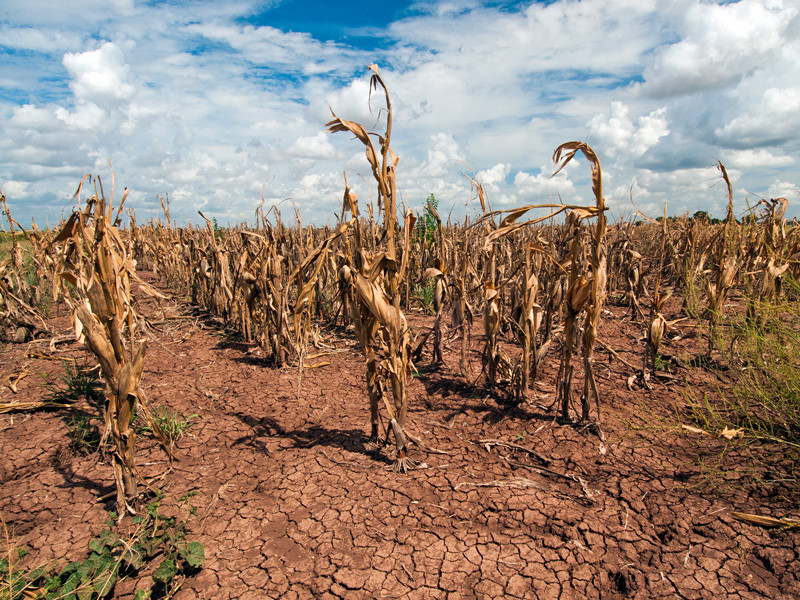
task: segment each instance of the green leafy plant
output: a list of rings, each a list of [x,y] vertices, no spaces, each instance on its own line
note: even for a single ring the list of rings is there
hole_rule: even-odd
[[[432,210],[431,209],[432,206],[433,210],[438,210],[439,202],[431,192],[427,198],[422,217],[419,221],[417,227],[420,238],[425,237],[426,241],[428,244],[432,243],[435,237],[437,226],[437,222]]]
[[[219,241],[224,241],[224,230],[218,223],[217,219],[213,216],[212,218],[214,233],[215,238]]]
[[[199,415],[193,414],[185,417],[180,413],[172,409],[165,405],[161,405],[153,410],[153,417],[169,441],[173,443],[183,437],[191,425],[191,420]],[[149,427],[145,424],[142,431],[150,432]]]
[[[431,314],[435,314],[433,304],[435,289],[435,279],[429,278],[423,283],[416,285],[413,294],[413,298],[419,302],[419,303],[425,311]]]
[[[0,600],[19,600],[30,598],[77,600],[97,600],[108,597],[112,593],[117,582],[123,578],[134,577],[145,567],[158,561],[158,565],[152,573],[154,584],[151,589],[138,589],[134,600],[172,597],[188,575],[203,567],[205,552],[202,543],[187,540],[187,523],[190,515],[196,515],[196,509],[187,502],[197,492],[191,492],[179,500],[187,509],[184,517],[168,516],[158,513],[163,494],[148,504],[144,513],[132,519],[128,533],[115,530],[116,515],[112,513],[100,535],[89,543],[90,554],[86,559],[69,564],[60,571],[51,567],[40,567],[29,570],[20,568],[20,561],[27,553],[23,550],[12,548],[6,535],[6,547],[0,565]]]
[[[89,405],[98,406],[104,401],[104,386],[98,375],[97,369],[73,362],[72,366],[67,365],[65,372],[61,377],[61,384],[47,384],[50,394],[50,401],[60,403],[69,403],[76,404],[85,400]]]
[[[656,354],[654,362],[655,370],[658,371],[669,371],[672,365],[672,358],[669,356],[664,356],[660,354]]]
[[[96,452],[99,448],[101,440],[101,435],[97,426],[93,424],[94,417],[83,413],[76,413],[71,416],[67,423],[67,434],[70,440],[69,449],[74,453],[85,456]]]

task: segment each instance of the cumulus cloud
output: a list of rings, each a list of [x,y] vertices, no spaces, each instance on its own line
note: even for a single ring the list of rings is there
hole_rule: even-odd
[[[592,118],[588,125],[589,133],[600,142],[602,146],[611,156],[626,155],[639,158],[669,132],[666,116],[666,108],[662,107],[637,118],[635,124],[629,116],[629,108],[621,102],[615,100],[611,105],[611,109],[609,115],[599,114]]]
[[[676,32],[681,39],[657,50],[652,63],[645,69],[642,91],[653,96],[673,96],[724,87],[738,82],[766,62],[782,48],[786,30],[797,14],[796,8],[784,8],[781,2],[765,3],[759,0],[742,0],[734,3],[689,3],[680,22],[676,23]]]
[[[430,136],[426,159],[419,169],[422,176],[427,178],[447,176],[449,173],[448,163],[464,159],[458,144],[452,135],[440,132]]]
[[[770,88],[761,93],[760,101],[749,110],[738,115],[728,123],[716,129],[715,133],[721,141],[733,147],[754,146],[780,143],[789,139],[796,139],[800,134],[800,86],[786,89]]]
[[[6,52],[0,82],[0,177],[14,212],[55,220],[66,209],[79,178],[91,171],[106,175],[111,160],[118,183],[131,189],[130,204],[143,219],[158,214],[157,194],[169,194],[176,219],[196,218],[198,208],[224,222],[250,218],[261,194],[272,204],[292,198],[305,223],[323,222],[341,207],[342,169],[365,203],[375,196],[375,186],[360,143],[343,134],[324,134],[330,111],[382,134],[386,117],[382,94],[370,93],[366,64],[377,62],[391,92],[394,112],[392,147],[400,158],[396,178],[402,202],[418,211],[429,193],[435,193],[443,212],[458,218],[478,209],[470,185],[460,172],[469,169],[480,177],[496,207],[562,198],[566,202],[589,197],[588,170],[581,161],[552,179],[551,153],[561,143],[572,139],[589,141],[601,156],[608,202],[622,209],[633,181],[635,194],[655,206],[667,199],[671,210],[716,210],[721,198],[712,166],[718,156],[730,167],[739,190],[762,195],[797,178],[800,146],[800,20],[795,2],[743,0],[737,3],[684,0],[667,4],[649,0],[561,0],[499,6],[482,0],[426,0],[415,5],[409,16],[364,33],[382,42],[367,50],[347,40],[323,41],[301,28],[291,32],[251,20],[256,11],[268,15],[269,4],[246,0],[193,3],[190,12],[183,3],[77,0],[67,12],[54,0],[13,4],[5,12],[0,34]]]
[[[754,149],[729,151],[724,154],[722,160],[725,165],[743,169],[762,167],[779,167],[791,165],[796,162],[795,158],[787,155],[774,155],[766,149]]]
[[[774,181],[768,188],[766,192],[766,198],[777,198],[782,197],[786,198],[792,202],[796,202],[800,197],[800,186],[796,183],[781,181]]]
[[[542,167],[539,173],[535,175],[524,172],[518,172],[514,178],[514,185],[519,196],[533,200],[558,200],[559,198],[565,202],[571,202],[575,194],[575,186],[568,176],[565,169],[553,176],[547,173],[546,167]]]
[[[121,50],[114,42],[105,42],[98,49],[81,53],[68,53],[64,55],[63,62],[72,79],[70,85],[74,93],[76,100],[100,104],[115,103],[128,99],[134,94],[134,86],[127,82],[129,70]]]
[[[0,188],[6,194],[12,197],[24,195],[29,185],[29,182],[9,180],[6,180]]]
[[[504,184],[510,172],[511,168],[508,164],[499,163],[488,169],[479,171],[478,174],[478,181],[484,185],[497,189],[500,185]]]
[[[10,126],[19,130],[33,130],[41,132],[53,131],[58,129],[60,121],[52,110],[37,107],[29,104],[25,104],[14,108],[9,123]]]
[[[298,138],[288,149],[288,153],[301,158],[314,159],[320,159],[333,158],[336,154],[336,149],[330,142],[325,132],[320,132],[313,136],[303,137]]]

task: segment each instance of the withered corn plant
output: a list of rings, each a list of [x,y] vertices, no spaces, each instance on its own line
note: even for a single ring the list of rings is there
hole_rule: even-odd
[[[564,333],[564,350],[559,379],[571,382],[576,320],[590,297],[599,299],[595,304],[601,306],[605,291],[605,251],[601,241],[605,231],[605,220],[596,236],[602,247],[592,259],[597,265],[594,271],[602,274],[601,288],[594,292],[591,284],[580,272],[583,249],[580,220],[604,213],[604,203],[594,207],[586,207],[558,204],[530,205],[504,211],[486,212],[477,224],[483,224],[486,233],[483,243],[485,281],[484,330],[485,334],[484,365],[490,390],[504,381],[499,376],[506,375],[513,384],[512,389],[514,401],[520,401],[526,397],[532,375],[551,344],[548,336],[540,346],[537,341],[537,333],[544,317],[542,307],[537,304],[539,277],[533,269],[542,270],[545,259],[556,264],[562,273],[569,273]],[[525,242],[523,259],[515,259],[508,238],[554,217],[563,212],[567,212],[567,221],[571,230],[570,253],[563,265],[558,263],[541,237]],[[523,350],[520,360],[513,369],[507,355],[499,348],[499,337],[504,319],[501,293],[515,277],[520,279],[516,289],[512,285],[510,294],[511,314],[517,317],[511,321]],[[579,149],[593,156],[591,149],[578,141],[561,145],[555,155],[560,158],[562,152],[572,152],[564,156],[559,171]],[[547,333],[549,337],[555,307],[563,296],[560,285],[551,285],[549,303],[553,309],[548,318]],[[533,209],[547,209],[549,214],[524,221],[518,220]],[[493,228],[491,219],[498,214],[506,214],[499,226]],[[594,337],[584,337],[584,349],[593,349]],[[590,390],[596,390],[592,380],[586,380]],[[504,244],[503,252],[498,252],[498,244]],[[566,383],[561,391],[570,389]],[[587,361],[591,366],[591,353]],[[532,253],[538,257],[534,262]]]
[[[117,492],[117,509],[120,520],[126,512],[135,513],[133,504],[138,494],[138,482],[144,482],[135,464],[135,432],[130,422],[138,409],[142,413],[163,450],[171,460],[173,456],[172,446],[152,416],[141,382],[147,339],[138,337],[142,332],[141,320],[134,307],[131,285],[136,280],[141,290],[154,297],[161,294],[137,278],[135,264],[117,227],[127,190],[122,197],[115,217],[113,211],[113,184],[108,202],[104,195],[101,181],[98,177],[94,183],[94,193],[86,202],[86,207],[72,214],[52,242],[61,246],[57,268],[60,292],[71,309],[76,338],[97,357],[106,386],[103,441],[111,439],[113,446],[113,466]],[[88,175],[82,181],[76,193],[78,198]]]
[[[445,255],[445,242],[441,218],[433,205],[428,201],[428,209],[436,221],[436,243],[434,247],[434,266],[427,269],[423,275],[424,279],[434,278],[433,306],[435,314],[433,329],[434,340],[433,345],[433,357],[434,363],[441,364],[444,360],[443,350],[442,317],[448,286],[447,270]]]
[[[709,321],[708,352],[709,360],[717,337],[719,324],[727,297],[735,283],[739,265],[739,253],[742,249],[739,244],[740,232],[733,211],[733,197],[731,183],[724,165],[718,161],[717,165],[726,187],[728,201],[725,221],[722,227],[713,238],[707,251],[712,259],[711,268],[706,271],[705,289],[708,302],[707,312]]]
[[[572,243],[570,253],[570,276],[566,299],[567,318],[565,322],[565,343],[559,375],[559,395],[562,418],[567,419],[569,411],[572,374],[571,355],[573,348],[574,325],[580,312],[586,308],[583,330],[582,349],[584,372],[584,385],[581,397],[581,421],[588,419],[590,411],[590,396],[594,397],[598,421],[601,415],[599,395],[594,374],[594,348],[600,323],[606,292],[607,264],[607,252],[605,240],[607,226],[606,209],[602,186],[602,173],[599,160],[593,149],[583,142],[567,142],[556,149],[553,160],[557,167],[556,174],[565,167],[579,150],[591,164],[592,186],[596,206],[570,210],[568,221],[572,229]],[[588,249],[584,247],[581,237],[581,220],[595,218],[595,227],[589,238]],[[586,258],[591,270],[587,273],[580,267]]]
[[[649,377],[656,372],[656,360],[659,354],[660,344],[666,333],[674,327],[677,321],[668,321],[664,314],[664,307],[671,294],[661,290],[661,285],[667,241],[669,237],[668,230],[668,221],[666,217],[666,206],[665,204],[664,217],[661,223],[661,244],[658,261],[659,259],[646,329],[646,347],[642,373],[642,378],[645,386],[648,386]],[[651,220],[652,224],[657,225],[657,222]]]
[[[351,312],[358,332],[357,336],[367,362],[367,379],[370,395],[372,421],[372,438],[376,436],[377,401],[382,397],[390,418],[389,422],[395,437],[397,452],[394,470],[405,471],[413,464],[407,456],[406,418],[408,406],[407,381],[411,371],[411,333],[401,307],[401,285],[406,274],[415,218],[409,209],[406,214],[398,255],[397,197],[395,171],[399,159],[390,148],[393,113],[388,89],[380,74],[377,65],[368,66],[371,71],[370,90],[383,90],[386,118],[386,128],[383,135],[371,134],[360,124],[342,119],[333,113],[334,119],[326,124],[329,132],[350,132],[364,145],[367,159],[378,187],[378,205],[383,215],[383,242],[372,249],[364,244],[363,235],[359,234],[345,265],[342,269],[342,278],[352,293]],[[372,352],[371,347],[377,337],[385,357],[379,362]],[[386,382],[391,387],[393,403],[389,403],[382,393]],[[371,135],[378,139],[378,151],[373,143]],[[373,230],[369,237],[374,241],[376,236]],[[345,198],[352,197],[346,188]]]
[[[11,245],[8,258],[0,263],[0,325],[11,330],[15,342],[23,342],[39,333],[49,333],[49,329],[39,308],[47,289],[46,282],[52,279],[53,259],[46,250],[50,237],[35,230],[29,233],[13,219],[6,203],[6,197],[0,189],[0,204],[8,222]],[[24,236],[31,245],[30,257],[31,265],[26,269],[22,246],[19,241],[19,236]],[[15,231],[15,227],[20,230],[20,235]]]
[[[469,370],[467,354],[471,343],[471,329],[474,318],[474,312],[469,299],[469,293],[470,289],[479,287],[478,277],[470,259],[471,253],[467,251],[469,247],[464,239],[454,244],[452,275],[452,283],[450,287],[452,298],[452,328],[460,338],[459,371],[463,377],[469,378]]]
[[[783,275],[788,271],[791,265],[789,246],[793,237],[796,238],[799,230],[796,226],[787,234],[785,216],[788,206],[788,200],[784,198],[762,200],[756,206],[763,206],[759,214],[760,228],[750,227],[757,231],[756,237],[751,237],[746,245],[748,249],[747,258],[743,270],[747,273],[760,273],[752,289],[747,292],[748,303],[747,316],[749,321],[759,327],[764,327],[767,319],[767,311],[760,308],[764,305],[774,305],[782,294]],[[748,284],[752,280],[745,278]]]

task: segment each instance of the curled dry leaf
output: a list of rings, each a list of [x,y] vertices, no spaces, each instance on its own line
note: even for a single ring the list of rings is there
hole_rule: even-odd
[[[726,426],[723,430],[719,435],[729,440],[739,437],[743,436],[745,430],[741,429],[731,429]]]

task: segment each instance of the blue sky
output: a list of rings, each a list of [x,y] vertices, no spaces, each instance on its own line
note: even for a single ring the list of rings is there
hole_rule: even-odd
[[[285,31],[308,32],[317,40],[345,43],[365,50],[371,50],[379,46],[381,41],[380,33],[391,22],[412,13],[411,2],[376,2],[372,0],[353,0],[345,3],[335,2],[321,2],[314,0],[291,0],[279,3],[275,6],[265,5],[253,15],[241,18],[239,22],[259,26],[271,26]]]
[[[376,195],[361,145],[347,136],[323,132],[331,113],[381,129],[380,99],[369,101],[367,64],[378,63],[392,95],[394,110],[393,148],[399,156],[398,185],[403,202],[418,210],[430,192],[454,218],[476,213],[477,203],[461,171],[470,169],[484,184],[495,209],[539,202],[590,202],[586,165],[578,162],[552,178],[552,151],[564,141],[583,140],[594,146],[603,164],[606,198],[614,216],[629,216],[631,188],[638,207],[651,214],[691,212],[702,209],[721,216],[726,200],[714,163],[721,159],[731,174],[738,213],[763,197],[788,197],[790,216],[800,215],[798,150],[800,137],[800,2],[796,0],[747,0],[719,3],[696,0],[558,0],[544,3],[482,2],[475,0],[317,3],[306,0],[260,2],[256,0],[144,2],[133,0],[74,0],[66,11],[61,0],[4,1],[0,9],[0,185],[16,218],[23,223],[54,224],[72,209],[71,196],[85,173],[99,174],[109,182],[112,161],[118,188],[130,187],[129,203],[140,221],[160,214],[159,196],[169,196],[174,218],[198,220],[197,211],[231,224],[252,218],[261,196],[290,219],[296,207],[303,223],[332,221],[340,206],[344,172],[364,203]]]

